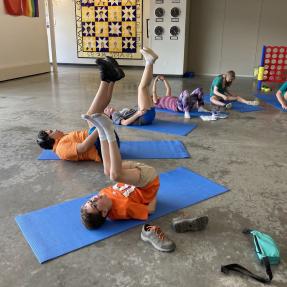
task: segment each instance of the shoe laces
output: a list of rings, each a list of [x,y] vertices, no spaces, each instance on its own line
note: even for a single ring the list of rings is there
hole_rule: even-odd
[[[160,240],[164,240],[165,239],[165,235],[162,230],[161,230],[159,226],[148,226],[147,229],[147,231],[153,231]]]

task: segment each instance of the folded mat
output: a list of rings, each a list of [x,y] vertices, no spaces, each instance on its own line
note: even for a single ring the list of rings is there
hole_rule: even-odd
[[[246,105],[248,104],[241,103],[237,101],[227,101],[232,103],[232,110],[243,113],[244,112],[249,112],[260,111],[265,110],[262,107],[258,106]],[[205,95],[204,98],[204,102],[210,104],[210,97],[209,95]]]
[[[195,124],[178,122],[174,122],[156,119],[149,125],[144,125],[138,126],[134,125],[126,126],[120,126],[135,129],[149,131],[164,133],[176,135],[185,136],[191,132],[191,131],[197,127],[197,125]]]
[[[284,110],[281,105],[278,101],[276,95],[272,94],[257,94],[256,96],[260,99],[267,103],[271,105],[276,109],[284,112],[287,112],[287,110]]]
[[[173,140],[163,140],[161,141],[125,141],[121,142],[121,146],[120,148],[121,154],[123,159],[159,159],[161,158],[168,159],[189,158],[190,156],[184,145],[181,141]],[[41,154],[39,155],[38,160],[60,160],[58,156],[51,150],[42,150]]]
[[[165,109],[162,109],[156,108],[156,112],[161,113],[166,113],[182,116],[184,116],[184,112],[179,112],[178,110],[178,112]],[[200,117],[201,115],[208,116],[206,115],[211,115],[211,112],[199,112],[196,110],[191,110],[189,114],[190,114],[191,117]]]
[[[81,222],[80,213],[80,207],[92,194],[85,196],[21,215],[16,216],[16,221],[22,232],[40,263],[47,261],[75,250],[112,236],[144,223],[144,221],[134,220],[129,220],[113,221],[107,220],[103,226],[97,230],[89,230],[85,228]],[[156,212],[149,217],[149,221],[194,204],[213,197],[228,191],[229,189],[183,167],[160,174],[160,188],[158,194],[158,199]]]

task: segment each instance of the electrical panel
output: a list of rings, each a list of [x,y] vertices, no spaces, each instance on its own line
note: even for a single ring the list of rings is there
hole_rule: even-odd
[[[159,54],[159,58],[154,65],[154,74],[184,75],[185,67],[187,61],[188,51],[189,15],[190,0],[151,0],[150,23],[149,32],[150,46],[155,52]]]

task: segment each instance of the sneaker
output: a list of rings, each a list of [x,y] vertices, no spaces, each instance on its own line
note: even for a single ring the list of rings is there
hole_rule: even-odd
[[[232,103],[229,103],[225,105],[226,110],[227,109],[231,109],[232,107]]]
[[[114,82],[119,80],[122,79],[122,75],[120,71],[117,69],[115,69],[113,64],[112,63],[100,58],[97,58],[95,62],[99,67],[102,81],[110,82]]]
[[[174,218],[172,221],[172,226],[175,231],[179,233],[181,233],[189,231],[199,231],[205,229],[208,223],[208,216],[201,216],[203,217],[191,218]]]
[[[218,112],[217,111],[213,111],[211,116],[210,119],[212,121],[214,121],[218,119]]]
[[[174,251],[176,247],[175,243],[166,236],[161,230],[159,226],[154,226],[147,224],[145,224],[142,228],[141,234],[141,238],[143,241],[151,243],[155,249],[165,252],[170,252]]]
[[[124,72],[121,68],[118,63],[114,58],[109,56],[105,56],[105,59],[106,61],[111,63],[111,65],[112,63],[114,68],[121,77],[121,79],[125,77],[125,73]]]
[[[217,113],[217,118],[220,119],[226,119],[228,117],[228,113],[220,112]]]

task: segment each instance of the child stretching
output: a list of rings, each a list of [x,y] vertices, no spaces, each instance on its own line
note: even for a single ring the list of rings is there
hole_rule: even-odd
[[[153,100],[155,107],[161,109],[165,109],[177,112],[184,112],[184,118],[190,118],[190,113],[192,109],[196,109],[200,112],[209,112],[204,108],[203,93],[202,88],[198,88],[191,92],[191,93],[187,90],[182,91],[178,97],[172,96],[171,89],[169,84],[165,77],[160,75],[155,78],[153,85]],[[166,95],[163,97],[159,97],[157,94],[157,84],[159,80],[163,82],[165,86],[166,90]]]
[[[229,71],[224,74],[218,76],[213,80],[210,91],[210,99],[211,103],[217,107],[224,107],[225,109],[229,109],[233,106],[232,105],[231,103],[226,103],[226,101],[236,101],[247,104],[248,105],[259,105],[259,101],[257,100],[252,101],[246,100],[230,92],[228,89],[231,85],[235,79],[235,72],[233,71]]]
[[[101,150],[100,141],[98,137],[98,131],[89,123],[89,130],[82,130],[65,133],[61,131],[48,129],[40,131],[37,138],[37,142],[41,148],[53,150],[57,154],[60,159],[74,161],[93,160],[97,162],[101,162]],[[86,114],[102,113],[111,100],[115,82],[120,80],[125,77],[123,70],[118,65],[117,61],[112,58],[107,56],[105,59],[97,59],[96,62],[99,67],[101,79],[101,82],[97,92]],[[116,135],[118,143],[119,145],[119,137]]]
[[[113,220],[131,219],[146,220],[149,214],[155,211],[156,205],[156,197],[159,187],[159,178],[156,170],[152,167],[141,163],[129,161],[122,161],[119,149],[117,144],[112,121],[105,114],[96,114],[92,115],[83,115],[82,118],[90,122],[97,128],[101,144],[102,155],[105,175],[112,180],[117,182],[115,185],[104,188],[96,195],[90,198],[81,208],[81,216],[83,224],[90,229],[95,229],[100,227],[105,221],[107,217]],[[161,251],[173,251],[175,248],[175,244],[165,236],[158,226],[153,226],[145,223],[142,230],[141,237],[144,241],[150,242],[156,248]]]
[[[140,49],[140,51],[144,58],[146,63],[145,67],[140,83],[138,87],[138,92],[137,96],[138,100],[138,107],[134,109],[132,108],[126,108],[120,111],[116,111],[113,107],[107,107],[105,110],[105,114],[111,118],[115,124],[122,125],[147,125],[151,124],[155,118],[155,110],[153,102],[149,92],[149,87],[151,83],[153,76],[153,66],[154,62],[158,59],[158,55],[155,54],[151,49],[147,48]]]

